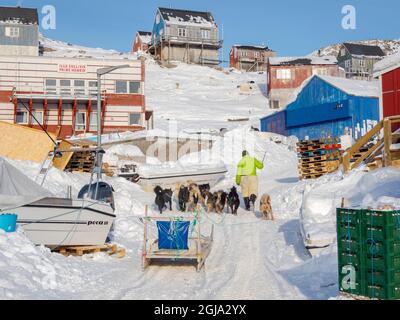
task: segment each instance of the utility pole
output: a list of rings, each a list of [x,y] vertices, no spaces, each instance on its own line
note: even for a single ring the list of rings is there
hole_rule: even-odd
[[[102,101],[101,94],[102,94],[101,89],[101,77],[106,74],[110,73],[116,70],[126,68],[130,68],[130,65],[120,65],[120,66],[101,68],[97,70],[97,143],[96,162],[97,180],[100,181],[102,177],[102,145],[101,136],[102,132],[101,117],[101,105]]]

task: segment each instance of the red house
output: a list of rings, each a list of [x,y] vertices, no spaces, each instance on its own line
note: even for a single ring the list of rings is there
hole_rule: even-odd
[[[239,45],[235,45],[231,47],[230,56],[230,67],[233,68],[244,71],[252,71],[256,72],[261,71],[266,71],[266,64],[269,57],[275,57],[277,53],[266,46],[255,46]]]
[[[129,68],[117,70],[104,76],[100,85],[102,94],[101,115],[103,133],[123,131],[133,131],[144,130],[150,122],[152,113],[146,109],[145,94],[145,65],[142,59],[117,60],[107,59],[56,57],[40,56],[36,57],[22,56],[0,56],[0,121],[36,128],[40,128],[39,124],[49,132],[58,133],[60,138],[66,138],[71,136],[97,132],[97,94],[98,90],[97,71],[101,68],[118,66],[122,63],[129,65]]]
[[[400,115],[400,51],[399,53],[392,55],[377,63],[374,68],[374,77],[379,77],[381,81],[382,88],[381,105],[381,116],[384,117],[395,116]]]
[[[318,75],[339,76],[339,68],[337,64],[337,58],[332,56],[316,57],[318,56],[308,56],[306,57],[277,57],[269,58],[267,66],[267,82],[268,94],[270,101],[270,108],[275,109],[280,109],[285,108],[288,104],[294,100],[296,91],[302,84],[307,79],[313,75]]]
[[[148,52],[149,46],[150,46],[152,33],[150,32],[142,31],[138,31],[136,34],[134,42],[132,48],[132,53],[135,53],[140,51],[143,52]]]

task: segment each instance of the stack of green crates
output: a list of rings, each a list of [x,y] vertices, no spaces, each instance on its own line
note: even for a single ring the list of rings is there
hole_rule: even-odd
[[[338,251],[339,273],[339,287],[341,292],[363,297],[375,299],[390,300],[400,299],[400,211],[386,211],[360,210],[340,208],[337,212]]]

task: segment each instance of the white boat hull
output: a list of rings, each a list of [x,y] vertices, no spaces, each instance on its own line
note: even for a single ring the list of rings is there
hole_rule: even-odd
[[[46,198],[39,201],[17,208],[12,212],[18,215],[17,225],[24,230],[26,235],[31,241],[37,245],[56,246],[90,246],[103,245],[106,241],[108,235],[114,222],[115,216],[111,207],[107,204],[89,200],[73,199]]]
[[[146,191],[152,191],[156,186],[160,186],[164,188],[175,188],[177,184],[186,184],[189,182],[193,182],[199,185],[204,184],[210,184],[211,187],[213,187],[226,176],[227,170],[224,170],[218,170],[206,172],[180,173],[164,175],[145,176],[141,176],[139,181],[139,185]]]

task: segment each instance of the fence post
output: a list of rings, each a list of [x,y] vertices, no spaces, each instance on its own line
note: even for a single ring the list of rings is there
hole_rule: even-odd
[[[392,127],[391,120],[387,118],[387,119],[384,120],[384,166],[391,166],[392,162],[391,155],[391,150],[390,150],[392,142]]]

